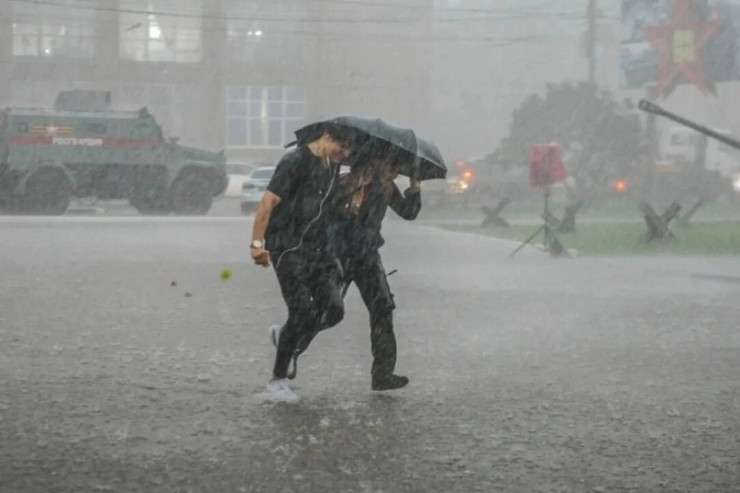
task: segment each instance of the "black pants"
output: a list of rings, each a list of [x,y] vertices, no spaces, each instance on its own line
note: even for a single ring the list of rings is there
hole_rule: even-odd
[[[344,278],[343,293],[353,281],[357,287],[369,314],[371,331],[370,336],[373,361],[371,371],[373,377],[388,375],[394,372],[397,358],[397,345],[393,327],[393,312],[395,305],[380,255],[376,253],[368,258],[343,262]],[[297,353],[304,352],[319,331],[333,326],[322,323],[315,332],[305,332],[297,346]]]
[[[348,263],[345,275],[345,283],[354,282],[358,289],[369,314],[371,331],[370,336],[373,361],[371,371],[373,377],[384,376],[393,373],[397,358],[397,345],[393,327],[393,312],[395,305],[386,274],[380,255],[376,254],[374,258],[358,262]]]
[[[341,264],[334,256],[315,250],[306,248],[298,251],[285,253],[283,256],[273,255],[272,262],[276,273],[283,297],[288,309],[288,318],[283,327],[277,349],[273,372],[275,378],[285,378],[290,361],[300,340],[308,334],[316,334],[320,328],[334,326],[342,320],[344,313],[342,293],[343,275]]]

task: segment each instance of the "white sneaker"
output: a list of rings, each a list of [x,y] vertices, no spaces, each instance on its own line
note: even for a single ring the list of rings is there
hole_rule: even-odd
[[[297,401],[299,398],[299,396],[291,390],[288,379],[281,379],[277,380],[271,380],[267,385],[267,389],[272,395],[275,399],[287,401]]]
[[[277,348],[279,340],[282,330],[282,325],[278,324],[273,324],[269,329],[270,336],[272,344]]]

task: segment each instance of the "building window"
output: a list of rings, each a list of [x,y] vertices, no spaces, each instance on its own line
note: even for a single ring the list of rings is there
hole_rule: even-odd
[[[20,57],[52,57],[89,58],[93,57],[94,15],[93,9],[74,9],[48,5],[42,6],[16,2],[12,2],[12,9],[13,55]]]
[[[306,111],[306,94],[302,88],[279,86],[228,86],[226,97],[227,133],[227,142],[230,147],[279,147],[294,139],[293,132],[305,123]]]
[[[173,62],[188,63],[199,62],[201,58],[201,0],[180,0],[175,8],[172,2],[164,0],[131,0],[126,3],[126,9],[119,14],[120,30],[120,58],[144,62]]]

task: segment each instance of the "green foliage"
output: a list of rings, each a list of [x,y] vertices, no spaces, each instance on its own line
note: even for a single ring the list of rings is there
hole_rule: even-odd
[[[638,157],[641,129],[637,118],[620,112],[610,93],[588,83],[583,82],[576,85],[569,83],[547,85],[544,98],[537,94],[530,95],[513,113],[508,136],[503,139],[495,155],[497,161],[527,166],[531,144],[555,142],[560,145],[563,158],[580,191],[578,196],[583,197],[602,189],[612,180],[631,175]]]
[[[712,255],[740,255],[740,221],[732,222],[706,222],[693,224],[688,228],[671,228],[677,238],[648,243],[643,242],[648,228],[642,223],[607,223],[579,224],[575,234],[564,234],[558,236],[566,249],[573,249],[586,256],[645,255],[657,255],[662,254],[685,255],[707,254]],[[444,229],[482,234],[522,242],[539,228],[535,225],[516,225],[509,228],[486,229],[471,225],[443,225]],[[538,245],[542,243],[542,233],[533,240],[533,244]]]

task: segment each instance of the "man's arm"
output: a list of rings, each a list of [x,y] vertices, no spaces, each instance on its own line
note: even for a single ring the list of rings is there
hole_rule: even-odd
[[[266,233],[275,207],[285,198],[289,199],[294,193],[295,184],[298,178],[301,163],[297,149],[285,154],[278,163],[265,192],[262,197],[255,214],[252,235],[252,242],[259,241],[264,243]],[[270,265],[269,253],[263,244],[261,248],[250,248],[250,254],[255,263],[266,267]]]
[[[258,241],[263,242],[262,248],[258,248],[250,247],[250,253],[252,258],[256,264],[268,267],[270,263],[269,251],[264,248],[264,241],[265,235],[273,210],[280,202],[282,198],[267,189],[263,195],[255,214],[252,233],[252,241]]]

